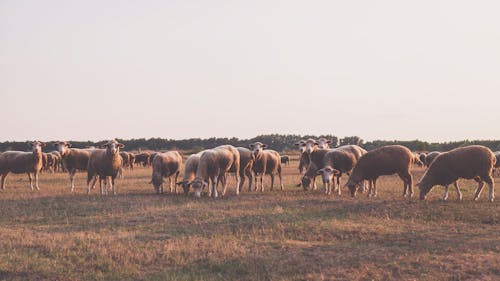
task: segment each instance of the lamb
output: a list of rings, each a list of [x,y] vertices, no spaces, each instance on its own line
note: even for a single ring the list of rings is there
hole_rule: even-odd
[[[235,148],[237,149],[240,155],[240,175],[239,173],[240,179],[239,190],[241,193],[245,180],[245,175],[248,179],[249,183],[248,187],[248,191],[252,190],[251,189],[253,177],[252,174],[252,170],[255,159],[255,157],[251,150],[248,149],[243,147],[239,147]]]
[[[324,189],[326,194],[330,195],[332,190],[330,183],[334,184],[333,190],[337,189],[337,194],[341,196],[340,179],[343,173],[350,173],[354,167],[356,163],[356,158],[352,153],[345,151],[341,149],[335,149],[327,152],[323,158],[323,165],[321,169],[319,169],[317,173],[321,175],[323,180]],[[337,177],[336,186],[333,180],[334,175]]]
[[[2,176],[1,183],[1,189],[4,190],[7,175],[11,172],[17,174],[23,173],[27,173],[30,183],[30,189],[32,190],[36,187],[36,190],[40,190],[38,183],[38,176],[43,166],[42,159],[42,147],[45,147],[45,143],[38,141],[32,141],[30,145],[32,152],[10,151],[6,151],[0,154],[0,175]],[[32,173],[34,177],[35,184],[33,187],[33,180]]]
[[[282,155],[284,156],[281,156],[280,160],[281,164],[289,165],[290,159],[291,158],[287,155]]]
[[[179,152],[175,151],[170,151],[163,153],[157,153],[152,161],[152,167],[153,169],[151,182],[156,190],[157,194],[163,194],[163,179],[166,177],[169,181],[169,189],[171,193],[177,193],[177,184],[174,189],[172,185],[176,182],[182,166],[182,157]],[[172,181],[172,177],[175,177],[174,181]]]
[[[220,181],[223,187],[222,196],[224,196],[227,188],[226,181],[228,171],[229,172],[234,172],[236,179],[236,194],[239,195],[239,186],[240,178],[239,180],[240,168],[240,156],[238,150],[234,147],[230,145],[223,145],[212,149],[206,150],[201,154],[195,178],[190,184],[193,188],[195,192],[195,196],[200,198],[202,189],[208,186],[210,181],[212,184],[212,192],[208,192],[216,199],[218,196],[217,186]]]
[[[108,177],[112,178],[110,184],[114,195],[116,195],[115,184],[115,180],[122,165],[122,159],[119,153],[120,148],[125,146],[115,140],[111,140],[102,146],[106,149],[95,149],[90,154],[87,167],[87,194],[90,194],[90,188],[94,186],[96,181],[96,176],[99,176],[100,180],[104,180],[104,192],[101,188],[101,194],[107,194]]]
[[[304,175],[301,179],[301,184],[304,190],[308,190],[310,187],[311,183],[314,183],[314,190],[316,189],[315,182],[316,176],[319,176],[318,175],[317,171],[321,168],[323,167],[323,161],[324,157],[328,151],[331,151],[328,149],[315,149],[310,155],[310,162]]]
[[[446,200],[448,196],[448,184],[455,183],[458,199],[462,200],[462,195],[456,183],[459,178],[470,179],[474,179],[479,183],[475,193],[474,200],[478,200],[485,181],[489,187],[489,201],[493,203],[494,197],[494,181],[492,176],[493,168],[496,163],[496,157],[490,149],[484,146],[478,145],[470,145],[472,146],[461,147],[442,153],[436,157],[422,177],[420,181],[417,185],[420,190],[420,199],[424,200],[429,191],[436,185],[441,185],[445,187],[445,192],[443,195],[443,200]]]
[[[396,173],[404,181],[403,196],[407,197],[408,190],[410,198],[413,194],[413,189],[412,185],[413,181],[412,177],[409,171],[412,165],[413,153],[407,148],[400,145],[388,145],[369,151],[359,159],[350,176],[346,185],[349,189],[352,197],[355,197],[356,193],[356,186],[360,184],[363,180],[369,180],[369,189],[368,196],[377,196],[376,182],[378,178],[383,175],[391,175]]]
[[[270,189],[272,192],[273,188],[275,176],[277,173],[280,181],[280,189],[283,190],[284,189],[282,181],[280,156],[279,153],[273,150],[264,150],[268,146],[260,142],[256,142],[249,145],[254,155],[255,159],[253,166],[253,170],[255,177],[255,190],[257,190],[258,184],[258,177],[260,174],[260,191],[263,192],[264,191],[263,178],[264,175],[269,175],[271,178],[271,184]]]
[[[91,151],[96,149],[83,149],[71,148],[71,144],[64,141],[54,142],[54,145],[57,149],[62,158],[62,162],[64,167],[68,172],[70,177],[70,188],[72,193],[74,190],[74,177],[77,170],[86,171],[87,169],[89,159]]]
[[[441,154],[441,152],[435,151],[426,154],[425,161],[424,163],[426,167],[429,167],[435,158]]]
[[[190,155],[187,159],[185,163],[184,172],[184,176],[182,181],[176,183],[177,185],[181,185],[186,195],[189,193],[189,190],[191,183],[195,178],[201,155],[203,151],[196,154]]]

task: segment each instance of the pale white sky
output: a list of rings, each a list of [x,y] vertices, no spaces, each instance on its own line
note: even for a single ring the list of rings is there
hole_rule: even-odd
[[[443,0],[413,1],[291,1],[216,1],[190,0],[174,1],[44,1],[0,0],[0,118],[2,125],[0,140],[54,139],[98,140],[116,137],[127,138],[251,137],[268,133],[357,135],[366,140],[387,139],[440,141],[470,139],[500,139],[500,2]]]

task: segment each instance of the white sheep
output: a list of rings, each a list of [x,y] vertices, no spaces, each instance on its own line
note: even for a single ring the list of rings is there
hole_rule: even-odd
[[[7,175],[11,172],[16,174],[27,173],[29,178],[30,184],[30,189],[33,190],[35,186],[36,190],[40,190],[38,183],[38,176],[43,166],[42,153],[42,149],[45,145],[45,143],[38,141],[32,141],[30,145],[32,152],[10,151],[6,151],[0,154],[0,175],[2,175],[1,184],[1,190],[5,189],[5,183]],[[34,177],[35,185],[33,187],[33,180],[32,173]]]

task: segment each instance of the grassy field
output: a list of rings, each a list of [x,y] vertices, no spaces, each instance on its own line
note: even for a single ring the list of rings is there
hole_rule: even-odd
[[[476,184],[472,181],[460,181],[465,201],[457,202],[453,189],[447,202],[439,201],[443,187],[435,187],[424,202],[402,199],[402,182],[396,177],[385,177],[380,180],[378,198],[368,198],[363,194],[352,200],[345,189],[342,196],[327,196],[318,191],[305,192],[294,185],[299,181],[295,162],[285,169],[285,193],[277,190],[262,193],[246,191],[235,197],[233,181],[226,197],[216,200],[206,197],[199,200],[179,194],[155,195],[152,186],[148,184],[151,172],[148,168],[125,172],[125,179],[118,180],[118,196],[101,197],[96,188],[90,196],[85,195],[84,184],[85,174],[77,175],[77,191],[72,195],[67,188],[69,182],[66,174],[42,174],[40,181],[41,192],[29,191],[26,175],[9,175],[6,190],[0,192],[0,280],[500,280],[500,210],[498,201],[488,204],[486,189],[479,202],[471,202]],[[417,167],[413,172],[415,182],[421,177],[423,170]]]

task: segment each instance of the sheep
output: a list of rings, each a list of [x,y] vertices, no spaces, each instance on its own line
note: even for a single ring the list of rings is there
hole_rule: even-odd
[[[181,185],[186,195],[189,193],[189,190],[191,183],[195,178],[201,155],[203,151],[196,154],[193,154],[188,157],[185,163],[184,172],[184,176],[182,181],[176,183],[177,185]]]
[[[284,155],[280,157],[280,160],[281,164],[289,165],[290,159],[291,158],[287,155]]]
[[[245,177],[247,177],[249,182],[248,189],[248,191],[251,191],[251,188],[253,179],[252,170],[255,159],[255,157],[251,150],[248,149],[244,147],[239,147],[235,148],[237,149],[240,155],[240,180],[239,191],[241,192],[244,184],[245,182]]]
[[[123,163],[123,167],[129,167],[130,163],[130,154],[128,152],[124,151],[120,151],[120,156],[122,157]]]
[[[30,189],[32,190],[36,187],[36,190],[40,190],[38,182],[38,176],[43,166],[42,159],[42,147],[46,147],[46,144],[40,141],[32,141],[30,145],[32,152],[10,151],[6,151],[0,154],[0,175],[2,176],[1,183],[1,189],[4,190],[7,175],[11,172],[15,174],[27,173],[30,183]],[[33,187],[33,179],[32,175],[33,173],[35,185]]]
[[[85,171],[87,170],[88,162],[90,155],[91,151],[96,149],[83,149],[71,148],[71,143],[63,141],[59,141],[54,143],[54,145],[57,149],[61,157],[64,168],[68,171],[70,179],[70,189],[72,193],[74,190],[74,177],[77,170]]]
[[[437,151],[432,151],[434,152],[431,152],[427,154],[426,153],[425,161],[424,163],[426,167],[429,167],[434,159],[439,155],[442,153]]]
[[[45,172],[48,168],[48,158],[47,153],[42,152],[42,170],[40,172],[41,174],[44,170]]]
[[[260,142],[256,142],[249,145],[254,155],[255,159],[252,170],[253,170],[255,177],[255,191],[257,190],[258,184],[258,175],[260,175],[260,191],[263,192],[264,191],[263,178],[264,175],[269,175],[271,178],[271,184],[270,189],[272,192],[273,188],[275,176],[277,173],[280,181],[280,189],[283,190],[284,189],[282,181],[282,177],[281,172],[282,171],[279,153],[273,150],[264,150],[268,146]]]
[[[58,171],[62,170],[62,162],[60,153],[57,151],[53,151],[49,153],[52,154],[52,157],[54,161],[54,167],[53,165],[54,171],[54,172],[58,172]]]
[[[323,158],[323,163],[322,168],[316,172],[321,175],[323,180],[323,188],[326,194],[330,195],[332,190],[330,183],[334,184],[333,190],[337,189],[337,194],[341,196],[340,179],[343,173],[350,173],[354,167],[357,161],[355,157],[351,152],[345,151],[341,149],[335,149],[327,152]],[[335,176],[337,177],[336,183],[332,180]]]
[[[494,167],[494,175],[496,171],[497,173],[497,168],[499,168],[500,166],[500,151],[496,151],[494,152],[496,159],[496,163]]]
[[[208,192],[216,199],[218,196],[217,186],[220,181],[223,187],[222,196],[224,196],[227,188],[226,182],[227,172],[234,172],[236,180],[236,194],[239,195],[239,186],[240,178],[239,180],[240,168],[240,156],[238,150],[234,147],[230,145],[223,145],[212,149],[206,150],[201,154],[199,163],[197,169],[195,179],[189,183],[195,192],[195,196],[200,198],[202,189],[208,186],[210,181],[212,184],[212,192]]]
[[[429,191],[436,185],[440,185],[445,187],[445,191],[442,199],[446,200],[448,196],[448,185],[454,182],[457,193],[458,200],[462,200],[462,195],[456,183],[459,178],[470,179],[474,179],[479,183],[474,196],[474,201],[478,200],[485,181],[489,187],[489,201],[493,203],[494,197],[494,181],[492,175],[493,168],[496,163],[496,157],[490,149],[484,146],[478,145],[470,145],[472,146],[459,147],[447,152],[442,153],[436,157],[422,177],[420,181],[417,185],[420,190],[420,199],[424,200]]]
[[[315,180],[318,175],[317,171],[321,168],[323,167],[323,161],[324,157],[328,151],[331,151],[328,149],[315,149],[310,155],[310,162],[304,175],[301,179],[301,184],[304,190],[308,190],[310,187],[311,183],[314,183],[314,188],[312,189],[316,190]]]
[[[129,169],[132,170],[133,170],[134,164],[136,160],[135,154],[130,152],[128,152],[130,160],[129,161]]]
[[[356,193],[356,186],[360,184],[362,180],[369,180],[369,189],[368,196],[377,196],[376,182],[378,178],[383,175],[391,175],[396,173],[404,182],[403,194],[406,198],[408,190],[410,198],[413,196],[413,189],[412,185],[413,181],[412,176],[409,171],[412,165],[413,153],[407,148],[400,145],[388,145],[369,151],[359,159],[350,176],[346,185],[349,189],[352,197],[355,197]]]
[[[165,177],[169,179],[169,189],[171,193],[177,193],[177,184],[173,188],[173,184],[177,182],[178,176],[181,170],[182,164],[182,157],[179,152],[175,151],[170,151],[163,153],[157,153],[154,157],[152,161],[152,177],[151,181],[158,195],[163,193],[163,180]],[[174,181],[171,180],[174,175]]]
[[[87,167],[87,194],[89,194],[91,189],[95,184],[96,180],[96,176],[99,176],[100,180],[104,180],[104,192],[101,188],[101,194],[107,194],[107,186],[108,182],[107,178],[111,177],[111,182],[110,182],[113,194],[116,195],[115,184],[115,180],[122,165],[122,159],[119,153],[120,149],[125,146],[115,140],[111,140],[104,144],[105,149],[95,149],[90,154]]]
[[[135,163],[139,165],[140,164],[142,164],[143,167],[146,167],[148,164],[150,160],[149,161],[151,154],[152,153],[146,152],[135,153]]]
[[[318,146],[318,148],[321,149],[329,149],[329,144],[333,141],[329,140],[325,139],[327,138],[320,138],[317,140]]]

